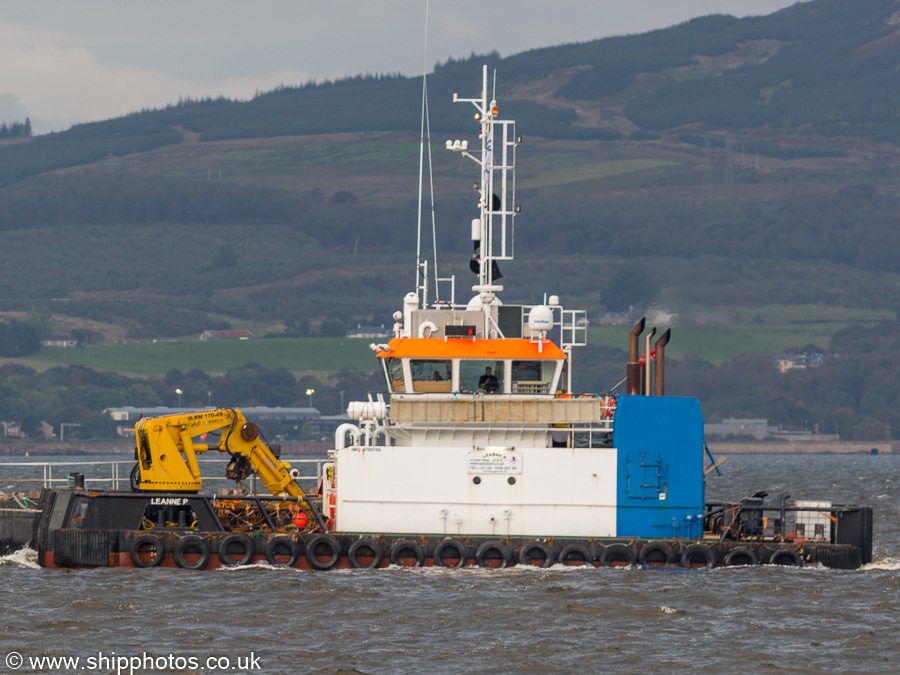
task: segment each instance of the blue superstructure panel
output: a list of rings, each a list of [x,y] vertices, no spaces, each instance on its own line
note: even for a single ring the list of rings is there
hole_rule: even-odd
[[[702,514],[704,506],[703,418],[698,399],[691,398],[641,396],[620,396],[614,420],[613,445],[617,450],[617,536],[649,538],[702,537]]]

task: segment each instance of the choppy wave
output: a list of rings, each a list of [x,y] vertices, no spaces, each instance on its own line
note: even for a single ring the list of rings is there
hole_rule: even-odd
[[[41,569],[37,562],[37,551],[29,547],[26,547],[0,557],[0,565],[12,565],[25,568]]]
[[[4,645],[26,656],[37,654],[141,653],[240,657],[252,652],[260,658],[261,672],[358,673],[454,672],[535,673],[564,671],[629,672],[735,671],[799,673],[820,672],[895,672],[900,645],[895,597],[900,581],[900,499],[878,498],[900,483],[900,456],[730,456],[721,476],[707,478],[707,499],[735,500],[760,490],[789,491],[795,499],[831,498],[836,503],[871,504],[874,508],[875,560],[860,571],[830,570],[818,565],[795,569],[770,565],[707,570],[567,567],[515,567],[508,570],[417,568],[315,572],[257,564],[208,572],[164,568],[148,569],[37,570],[36,553],[28,548],[0,558],[5,587],[0,597]]]
[[[900,570],[900,558],[892,557],[887,557],[885,558],[877,559],[859,569],[863,571],[883,570],[892,571]]]

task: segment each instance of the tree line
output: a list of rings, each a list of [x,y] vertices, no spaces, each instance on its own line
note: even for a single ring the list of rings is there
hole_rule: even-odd
[[[891,80],[898,65],[897,49],[878,49],[878,42],[893,30],[887,20],[894,11],[892,0],[857,0],[851,4],[817,0],[768,16],[739,19],[728,16],[709,16],[648,33],[533,50],[501,59],[497,52],[439,63],[429,77],[429,95],[433,101],[449,101],[452,94],[473,95],[473,73],[483,62],[500,72],[501,84],[541,79],[551,72],[566,69],[572,73],[553,93],[554,103],[512,98],[504,103],[504,110],[523,127],[548,138],[619,140],[621,132],[603,124],[584,125],[578,122],[575,102],[594,101],[619,94],[637,82],[637,94],[625,105],[625,116],[645,132],[703,122],[726,128],[755,128],[766,125],[791,132],[864,137],[900,143],[900,93]],[[200,133],[201,141],[360,131],[418,130],[422,80],[394,74],[368,74],[332,81],[280,87],[243,102],[223,98],[183,99],[162,109],[140,111],[113,120],[77,125],[66,131],[35,138],[31,143],[0,147],[0,186],[11,184],[27,176],[181,142],[179,127]],[[758,40],[779,45],[775,54],[709,77],[681,78],[670,76],[678,68],[698,65],[697,56],[712,58],[735,52]],[[439,133],[453,133],[471,128],[451,104],[431,106],[431,127]],[[10,135],[30,136],[30,122],[4,125]],[[658,75],[657,82],[648,86],[647,74]]]
[[[807,430],[839,435],[844,440],[879,440],[900,438],[900,322],[892,321],[870,328],[852,326],[836,333],[827,348],[815,345],[798,346],[794,352],[820,352],[829,354],[823,366],[779,372],[772,354],[742,355],[717,366],[696,355],[667,360],[667,394],[699,398],[706,421],[713,422],[725,417],[762,418],[787,430]],[[105,410],[112,407],[135,406],[204,407],[212,404],[231,407],[262,406],[305,407],[311,403],[324,414],[338,414],[350,400],[364,400],[368,393],[386,390],[382,373],[343,368],[328,379],[310,375],[297,378],[284,368],[267,368],[250,362],[217,377],[196,369],[188,371],[172,370],[161,377],[135,378],[78,366],[57,366],[41,373],[20,365],[0,365],[0,421],[17,421],[27,433],[36,433],[42,420],[56,427],[62,422],[82,424],[71,432],[73,437],[102,438],[114,435],[114,427]],[[577,352],[577,391],[605,393],[624,377],[626,353],[623,349],[593,346]],[[312,401],[306,391],[315,390]]]
[[[7,357],[17,357],[26,356],[40,350],[40,339],[36,330],[26,322],[13,319],[0,322],[0,356]]]
[[[792,353],[826,353],[824,365],[780,372],[772,354],[741,355],[719,365],[712,364],[698,355],[689,355],[681,359],[666,359],[666,395],[697,397],[701,403],[705,420],[712,423],[724,418],[766,418],[769,424],[788,430],[807,430],[824,434],[838,434],[842,440],[900,440],[900,321],[888,321],[874,327],[851,326],[836,333],[828,346],[800,345],[788,351]],[[588,347],[582,358],[578,378],[579,386],[593,384],[597,393],[604,393],[624,376],[627,354],[622,348]]]
[[[57,313],[125,325],[130,338],[176,337],[229,327],[227,317],[257,320],[337,320],[355,326],[355,315],[389,315],[411,279],[386,268],[398,260],[397,251],[408,251],[415,205],[370,203],[347,190],[294,192],[264,187],[133,177],[96,171],[54,182],[53,189],[0,191],[0,223],[9,263],[0,268],[0,309],[26,311],[38,304]],[[900,235],[892,225],[900,208],[900,196],[869,183],[842,185],[808,183],[791,192],[760,199],[754,190],[741,191],[741,169],[735,168],[736,183],[704,203],[690,197],[701,190],[663,184],[653,189],[660,196],[635,199],[634,192],[596,191],[572,200],[571,195],[520,189],[519,198],[527,212],[516,224],[517,264],[503,271],[518,276],[512,287],[521,293],[536,278],[571,289],[582,281],[553,265],[536,276],[522,273],[532,259],[576,256],[593,265],[598,258],[613,259],[612,273],[599,275],[578,291],[590,296],[589,311],[616,310],[653,300],[666,277],[658,259],[693,259],[697,270],[731,269],[743,279],[726,298],[721,284],[713,303],[771,302],[900,308],[900,288],[886,274],[900,274]],[[462,198],[437,203],[438,245],[444,265],[461,268],[471,255],[457,225],[468,221],[472,202]],[[141,291],[124,297],[72,297],[72,291]],[[615,276],[620,265],[642,270],[649,280]],[[253,293],[216,293],[234,287],[236,278]],[[135,256],[135,241],[153,241],[152,247]],[[37,212],[42,228],[23,227]],[[194,253],[188,260],[181,254],[187,242]],[[359,269],[360,260],[379,267]],[[635,296],[627,287],[644,288]]]
[[[110,372],[103,372],[80,366],[58,366],[39,373],[32,368],[16,364],[0,365],[0,421],[19,423],[21,429],[31,437],[38,436],[42,420],[58,430],[61,423],[80,424],[65,435],[72,438],[113,438],[117,430],[106,410],[117,407],[144,407],[199,408],[211,406],[244,407],[255,406],[306,407],[311,404],[323,414],[339,414],[343,405],[352,400],[364,400],[369,391],[380,391],[385,387],[381,373],[367,374],[352,368],[343,368],[327,380],[310,375],[297,378],[284,368],[266,368],[252,362],[230,370],[222,376],[212,376],[198,369],[187,371],[171,370],[161,377],[133,378]],[[315,391],[312,399],[305,393],[311,389]]]
[[[32,135],[32,130],[30,118],[26,118],[24,122],[19,122],[5,123],[0,124],[0,139],[19,138],[30,138]]]

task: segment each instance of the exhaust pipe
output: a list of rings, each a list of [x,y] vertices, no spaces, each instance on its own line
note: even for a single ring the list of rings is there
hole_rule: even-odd
[[[633,327],[629,334],[629,348],[628,361],[626,365],[626,394],[631,395],[639,395],[641,387],[639,355],[639,336],[643,332],[645,325],[645,318],[641,318]]]
[[[654,366],[656,371],[655,382],[655,389],[654,394],[657,396],[664,396],[665,384],[665,365],[664,350],[670,338],[671,330],[669,327],[656,342],[654,347],[655,351],[654,362]]]
[[[646,396],[651,395],[651,373],[652,369],[651,364],[651,338],[656,334],[656,328],[654,327],[649,331],[645,337],[644,366],[644,376],[642,394]]]

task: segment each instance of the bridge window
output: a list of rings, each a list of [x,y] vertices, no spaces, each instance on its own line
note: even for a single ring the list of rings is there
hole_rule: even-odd
[[[412,376],[413,392],[451,392],[452,365],[450,360],[421,360],[413,359],[409,361]]]
[[[550,393],[550,388],[555,374],[556,362],[552,360],[534,361],[512,361],[512,393],[539,394]]]
[[[503,361],[489,360],[461,360],[460,365],[460,377],[459,390],[464,391],[482,391],[489,394],[502,392],[504,379]]]
[[[402,393],[406,391],[405,386],[401,359],[397,358],[388,358],[384,361],[391,392]]]

